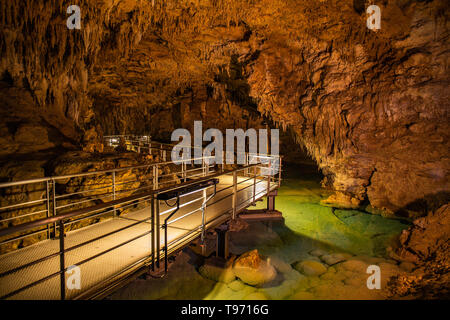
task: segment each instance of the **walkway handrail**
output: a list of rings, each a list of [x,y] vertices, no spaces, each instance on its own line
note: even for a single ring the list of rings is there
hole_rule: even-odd
[[[276,178],[277,173],[270,170],[272,161],[276,160],[281,168],[281,157],[274,156],[268,163],[268,171],[264,163],[250,163],[227,170],[222,169],[211,174],[204,170],[199,178],[183,182],[177,185],[171,185],[159,188],[157,168],[162,163],[154,163],[137,167],[153,167],[153,190],[142,188],[135,189],[134,194],[118,199],[114,198],[110,201],[99,204],[95,204],[85,208],[76,209],[37,220],[6,228],[0,230],[0,238],[14,234],[32,230],[32,234],[40,232],[42,226],[54,224],[54,238],[59,239],[59,250],[32,261],[25,261],[25,263],[2,272],[0,278],[11,275],[42,262],[59,257],[59,270],[27,284],[15,290],[2,295],[0,299],[10,298],[32,287],[59,276],[60,280],[59,286],[61,299],[66,299],[66,273],[69,269],[66,264],[67,253],[85,246],[91,243],[136,226],[151,221],[151,228],[143,233],[139,232],[139,235],[133,234],[124,241],[116,243],[112,247],[102,248],[89,257],[82,257],[80,261],[76,262],[76,266],[79,266],[117,249],[122,248],[134,241],[150,235],[151,250],[138,260],[125,268],[110,275],[85,292],[81,295],[104,286],[127,270],[143,265],[151,265],[153,269],[157,258],[157,267],[163,253],[166,260],[165,268],[168,264],[169,248],[173,252],[193,240],[200,230],[203,239],[206,225],[213,226],[213,224],[222,223],[231,217],[235,218],[237,213],[246,202],[255,203],[255,196],[265,192],[269,194],[272,179]],[[156,196],[163,193],[174,194],[172,191],[188,188],[210,181],[214,178],[231,174],[233,178],[233,193],[213,203],[219,202],[228,197],[233,197],[232,206],[233,215],[229,215],[230,209],[221,212],[211,220],[205,221],[204,204],[202,204],[202,221],[200,226],[193,229],[168,243],[167,234],[165,236],[165,247],[161,251],[160,244],[160,230],[159,217],[163,214],[159,213],[159,201]],[[150,217],[136,220],[126,216],[118,217],[135,222],[100,235],[95,233],[95,237],[82,242],[73,244],[67,249],[65,238],[65,225],[88,218],[131,206],[151,199],[151,212]],[[237,203],[237,185],[252,180],[255,184],[244,187],[239,192],[253,186],[253,194],[251,198]],[[265,177],[260,181],[267,180],[267,188],[263,187],[262,191],[256,193],[256,183],[257,175]],[[237,173],[242,170],[244,176],[248,177],[250,168],[254,168],[254,176],[237,183]],[[165,219],[165,230],[167,230],[168,221],[174,212]],[[191,212],[173,220],[179,220],[193,213]],[[181,207],[179,197],[176,206]],[[117,172],[112,170],[99,171],[102,172]],[[47,198],[42,200],[48,201],[49,197],[47,188]],[[204,159],[214,158],[214,156],[200,158]],[[191,161],[195,159],[184,159],[181,161]],[[206,191],[203,189],[203,197],[206,197]],[[203,161],[201,170],[207,161]],[[126,168],[120,168],[115,170],[126,170]],[[69,175],[69,177],[75,177],[80,175]],[[59,229],[58,236],[56,232],[57,226]],[[261,173],[256,173],[259,167]],[[90,172],[81,175],[94,174]],[[226,186],[222,191],[230,188]],[[39,231],[33,231],[36,227]],[[186,168],[183,172],[185,177]],[[282,181],[280,176],[278,182]]]
[[[100,204],[75,210],[49,218],[45,218],[7,228],[0,230],[0,237],[9,235],[34,228],[59,222],[72,217],[82,215],[87,213],[104,209],[114,206],[123,204],[157,194],[164,192],[171,191],[197,184],[200,182],[207,181],[215,177],[232,173],[236,171],[240,171],[245,168],[258,166],[261,164],[253,164],[244,167],[217,173],[204,178],[191,181],[184,182],[176,186],[172,186],[150,191],[136,195],[134,195]]]
[[[156,162],[144,165],[139,165],[119,168],[109,169],[105,170],[93,171],[75,174],[64,175],[60,176],[53,176],[41,178],[26,180],[14,181],[10,182],[0,183],[0,188],[7,187],[15,186],[25,184],[44,182],[54,180],[59,180],[71,178],[80,177],[91,175],[95,175],[108,173],[124,171],[134,169],[138,169],[150,167],[158,165],[158,166],[163,165],[172,164],[172,161],[165,161],[161,162]],[[180,159],[179,162],[185,162],[199,160],[206,158],[214,158],[214,155],[209,157],[204,157],[184,159]]]
[[[126,167],[94,171],[66,175],[56,176],[52,176],[40,178],[25,180],[15,181],[0,183],[0,188],[16,186],[24,184],[29,184],[34,183],[45,182],[55,180],[59,180],[71,178],[82,177],[90,175],[95,175],[108,173],[125,171],[133,169],[139,169],[146,168],[158,165],[158,166],[163,165],[172,164],[172,161],[162,161],[143,165],[130,166]],[[184,159],[180,159],[179,162],[186,162],[199,160],[207,158],[213,159],[216,156],[211,156],[207,157],[203,157]],[[276,158],[280,156],[276,155],[262,155],[250,153],[246,153],[248,154],[256,156],[260,158]]]

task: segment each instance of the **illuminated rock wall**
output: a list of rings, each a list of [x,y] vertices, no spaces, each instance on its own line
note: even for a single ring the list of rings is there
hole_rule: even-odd
[[[353,1],[261,0],[129,1],[78,1],[82,16],[81,30],[68,30],[66,25],[68,1],[14,1],[1,2],[2,17],[0,73],[6,86],[3,90],[22,89],[44,121],[40,126],[61,132],[68,142],[90,151],[101,151],[99,137],[104,133],[148,132],[157,137],[166,138],[173,128],[192,126],[193,120],[203,120],[209,127],[258,127],[264,115],[281,127],[292,131],[299,146],[304,145],[326,176],[323,184],[339,192],[330,201],[346,206],[371,205],[389,212],[408,214],[410,210],[424,213],[435,203],[448,202],[449,174],[448,13],[446,1],[379,1],[382,16],[381,29],[376,32],[366,29],[366,13],[356,10]],[[24,122],[17,120],[7,125],[2,123],[4,144],[21,143],[16,136]],[[8,108],[15,108],[14,100],[8,103]],[[47,141],[54,144],[51,134]],[[23,102],[19,94],[16,99]]]

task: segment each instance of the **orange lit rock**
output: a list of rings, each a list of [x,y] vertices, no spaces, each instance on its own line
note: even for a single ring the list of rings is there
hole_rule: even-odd
[[[275,278],[277,273],[274,267],[266,260],[265,260],[259,255],[258,250],[255,250],[245,253],[235,260],[233,267],[234,274],[244,282],[251,285],[261,285],[271,281]]]

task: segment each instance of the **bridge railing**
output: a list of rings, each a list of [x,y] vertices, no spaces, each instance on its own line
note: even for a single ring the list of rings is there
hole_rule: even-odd
[[[51,229],[54,238],[58,239],[59,246],[51,253],[42,255],[38,259],[15,262],[14,267],[0,270],[0,281],[4,281],[7,277],[24,271],[38,264],[54,259],[59,259],[59,270],[47,274],[41,278],[2,295],[2,299],[11,298],[33,287],[59,276],[59,298],[66,299],[66,274],[68,270],[66,258],[67,254],[100,240],[114,235],[127,229],[143,224],[150,226],[144,232],[131,236],[124,240],[91,256],[86,257],[75,263],[78,267],[146,236],[151,236],[151,248],[146,256],[141,258],[118,272],[114,273],[86,291],[96,290],[112,279],[134,267],[150,264],[154,267],[164,257],[185,245],[198,236],[208,228],[221,223],[231,218],[235,218],[238,212],[279,186],[281,182],[281,169],[275,176],[273,168],[275,162],[281,168],[281,157],[276,157],[265,164],[252,164],[227,171],[213,172],[208,175],[204,169],[201,178],[184,182],[176,186],[169,186],[163,187],[158,184],[158,175],[154,175],[150,190],[144,188],[135,194],[82,208],[52,215],[36,220],[7,227],[0,230],[0,238],[15,236],[37,230],[42,230],[46,232]],[[171,209],[160,212],[159,201],[155,199],[159,194],[193,185],[212,178],[229,175],[233,178],[232,184],[217,189],[212,203],[207,206],[212,206],[230,197],[232,198],[232,205],[210,219],[202,219],[202,223],[188,231],[181,236],[168,242],[161,248],[161,234],[162,228],[160,219],[171,213]],[[91,238],[75,244],[67,244],[65,238],[69,231],[67,227],[71,222],[84,217],[106,211],[113,212],[139,202],[145,202],[151,206],[151,214],[126,226]],[[125,168],[113,170],[25,181],[26,184],[37,184],[57,181],[59,179],[66,179],[74,177],[85,177],[95,174],[121,172],[129,169]],[[166,226],[182,220],[202,209],[202,205],[196,209],[168,222]],[[238,203],[238,194],[249,188],[253,188],[253,193]],[[197,201],[204,201],[207,192],[203,192],[202,197],[179,204],[185,206]],[[0,185],[0,187],[21,186],[21,181]],[[159,163],[150,165],[154,173],[158,172],[157,167],[163,164]],[[256,193],[258,184],[266,183],[266,187]],[[232,192],[224,195],[219,199],[215,199],[218,194],[223,194],[232,187]],[[51,199],[46,191],[46,198],[40,200],[46,202]],[[195,159],[185,159],[190,162]],[[207,163],[210,158],[202,163]],[[239,182],[238,177],[243,178]]]
[[[181,166],[175,166],[169,161],[107,170],[103,170],[20,181],[0,183],[0,230],[23,223],[42,218],[50,218],[74,210],[113,200],[119,199],[139,192],[156,189],[162,186],[167,186],[175,184],[190,178],[198,178],[214,169],[214,166],[210,165],[202,158],[203,164],[199,166],[189,165],[187,159]],[[0,254],[47,239],[55,237],[58,226],[55,224],[31,230],[25,233],[17,234],[12,237],[0,237]],[[111,218],[119,214],[119,208],[89,213],[83,216],[65,222],[65,226],[72,230],[91,224],[100,219]],[[121,208],[120,211],[129,210],[141,204],[144,200],[137,203],[131,203]]]
[[[228,176],[232,177],[232,184],[219,186],[214,191],[214,197],[209,203],[206,191],[194,201],[203,201],[204,207],[201,206],[175,219],[169,221],[167,225],[183,220],[199,211],[204,215],[206,206],[211,207],[231,199],[231,206],[216,213],[216,215],[207,219],[203,216],[201,224],[189,230],[184,234],[168,243],[166,241],[164,249],[170,253],[175,251],[178,247],[192,239],[204,234],[205,230],[221,224],[228,219],[235,219],[240,212],[251,205],[255,205],[258,200],[281,186],[281,170],[274,169],[274,162],[281,168],[281,157],[275,157],[273,161],[266,164],[250,164],[240,168],[217,174],[217,176]],[[158,214],[163,217],[176,209],[172,209]],[[161,230],[157,230],[156,241],[158,242],[159,236],[158,232],[164,231],[162,226]],[[244,193],[244,197],[239,197],[239,193]],[[251,192],[245,193],[249,188]],[[159,209],[159,203],[155,206]],[[162,250],[161,255],[166,254]],[[225,192],[230,189],[232,192]]]
[[[176,144],[172,143],[165,143],[157,141],[151,140],[151,136],[127,135],[109,135],[103,137],[105,145],[111,147],[115,148],[121,145],[121,143],[124,143],[128,151],[133,151],[139,153],[151,155],[158,155],[162,161],[166,161],[170,160],[170,155],[173,148]],[[203,148],[192,146],[190,150],[201,149]]]

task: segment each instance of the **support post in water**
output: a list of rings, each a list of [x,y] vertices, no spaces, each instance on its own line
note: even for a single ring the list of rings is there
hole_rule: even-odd
[[[226,259],[229,257],[228,238],[228,225],[224,224],[219,227],[215,229],[217,235],[216,244],[216,256],[221,258]]]

